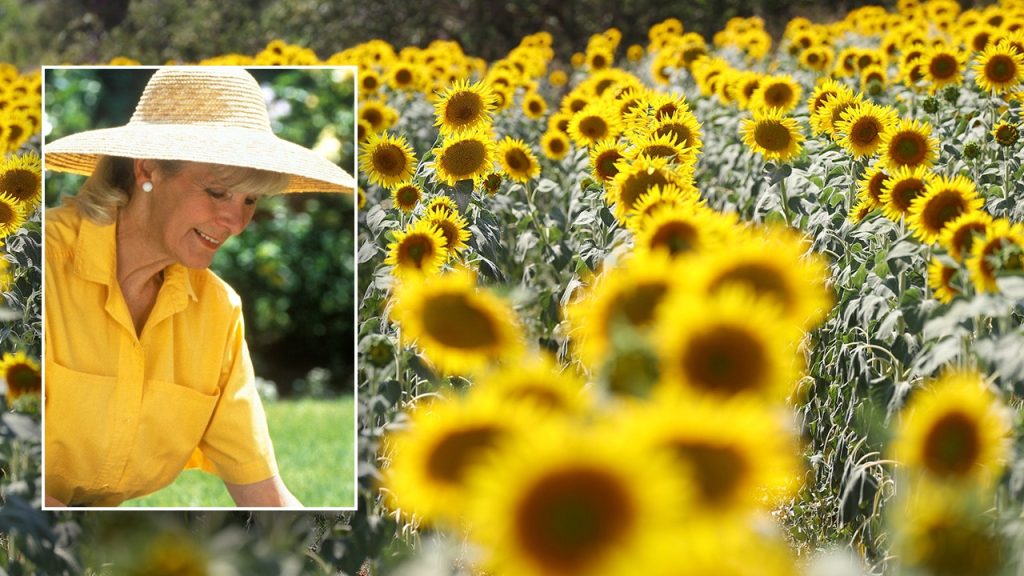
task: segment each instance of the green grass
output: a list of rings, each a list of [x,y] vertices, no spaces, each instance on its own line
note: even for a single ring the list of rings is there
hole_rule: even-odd
[[[334,400],[303,399],[292,401],[265,402],[265,408],[281,474],[286,484],[295,496],[307,507],[354,507],[354,455],[355,448],[354,425],[355,410],[352,396]],[[215,476],[196,470],[187,470],[182,473],[175,482],[166,488],[148,496],[126,502],[124,507],[230,507],[234,505],[221,480]]]

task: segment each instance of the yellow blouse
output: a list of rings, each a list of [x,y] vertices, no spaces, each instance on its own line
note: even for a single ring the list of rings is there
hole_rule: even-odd
[[[202,467],[230,483],[245,484],[265,480],[277,474],[276,463],[245,340],[239,296],[212,272],[173,265],[167,268],[157,300],[139,337],[136,332],[116,277],[116,225],[100,226],[81,216],[73,206],[46,211],[45,276],[44,469],[46,494],[69,505],[110,506],[156,491],[172,482],[185,467]]]

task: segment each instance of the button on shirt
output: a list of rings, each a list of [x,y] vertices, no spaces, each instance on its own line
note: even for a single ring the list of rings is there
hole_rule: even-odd
[[[277,474],[276,463],[245,340],[239,296],[212,272],[173,265],[165,269],[163,283],[141,335],[137,335],[116,275],[116,224],[99,225],[81,216],[75,207],[60,207],[46,212],[45,337],[45,488],[48,495],[70,505],[113,506],[167,486],[185,467],[202,467],[232,484],[246,484],[265,480]]]

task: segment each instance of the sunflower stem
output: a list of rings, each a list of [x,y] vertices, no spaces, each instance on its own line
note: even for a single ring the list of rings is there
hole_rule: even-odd
[[[779,187],[782,212],[787,227],[792,227],[791,219],[789,215],[788,198],[786,187],[786,178],[781,178],[778,183]]]

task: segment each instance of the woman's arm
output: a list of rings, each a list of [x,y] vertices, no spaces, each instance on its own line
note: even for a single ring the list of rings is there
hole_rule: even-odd
[[[238,507],[302,507],[301,503],[287,488],[279,476],[275,475],[269,479],[249,484],[233,484],[225,482],[226,488]]]

